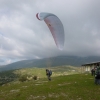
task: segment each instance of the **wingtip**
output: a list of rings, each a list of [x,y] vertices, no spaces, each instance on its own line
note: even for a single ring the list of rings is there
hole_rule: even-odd
[[[40,20],[38,15],[40,14],[38,13],[37,12],[36,16],[38,20]]]

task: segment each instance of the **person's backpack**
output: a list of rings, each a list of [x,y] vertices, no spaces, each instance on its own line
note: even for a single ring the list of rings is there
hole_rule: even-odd
[[[100,78],[100,70],[97,70],[97,78]]]
[[[49,74],[52,75],[52,71],[50,69]]]
[[[100,70],[98,70],[97,73],[97,75],[100,75]]]

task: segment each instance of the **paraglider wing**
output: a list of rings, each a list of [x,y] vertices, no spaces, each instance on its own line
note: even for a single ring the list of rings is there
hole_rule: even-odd
[[[49,13],[37,13],[36,15],[37,19],[42,20],[44,20],[52,34],[52,35],[57,46],[60,50],[62,50],[64,46],[64,30],[63,25],[60,20],[56,15]]]

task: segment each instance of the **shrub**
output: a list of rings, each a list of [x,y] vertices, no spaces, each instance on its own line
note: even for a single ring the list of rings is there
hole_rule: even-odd
[[[19,81],[23,82],[27,80],[27,76],[25,75],[24,75],[20,77],[19,80]]]
[[[34,76],[33,79],[36,80],[37,80],[37,76]]]

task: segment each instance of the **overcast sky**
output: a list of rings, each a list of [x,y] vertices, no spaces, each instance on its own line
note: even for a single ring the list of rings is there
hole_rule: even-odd
[[[64,55],[79,56],[100,56],[100,0],[0,0],[0,65],[7,64],[17,61],[26,59],[30,59],[47,57]],[[49,30],[44,21],[38,21],[35,14],[39,12],[45,12],[52,13],[59,17],[63,24],[65,32],[65,39],[64,50],[60,51],[57,47],[51,34]]]

